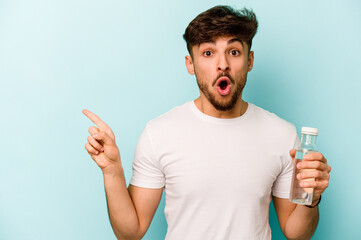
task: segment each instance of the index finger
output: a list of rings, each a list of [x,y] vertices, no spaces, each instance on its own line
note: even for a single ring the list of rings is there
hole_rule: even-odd
[[[312,152],[314,153],[309,153],[304,156],[303,159],[306,160],[317,160],[322,162],[327,163],[326,157],[325,159],[323,155],[323,154],[319,152]]]
[[[100,128],[98,129],[105,130],[110,129],[108,128],[110,127],[97,116],[97,115],[86,109],[83,109],[82,112],[84,114],[95,124]]]

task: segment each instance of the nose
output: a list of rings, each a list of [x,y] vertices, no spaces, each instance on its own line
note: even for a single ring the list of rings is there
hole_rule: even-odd
[[[220,56],[218,61],[218,65],[217,69],[220,71],[229,71],[230,67],[228,62],[226,56]]]

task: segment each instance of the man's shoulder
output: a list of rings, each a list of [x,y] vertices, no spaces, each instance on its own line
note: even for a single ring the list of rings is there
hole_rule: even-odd
[[[189,116],[191,112],[190,106],[191,102],[187,102],[185,103],[177,106],[164,113],[153,119],[147,122],[147,128],[162,128],[175,124],[182,122],[186,119],[190,117]]]
[[[273,130],[280,130],[282,129],[286,131],[295,131],[295,127],[293,124],[277,115],[277,114],[271,112],[261,107],[251,104],[254,109],[254,114],[255,119],[262,122],[262,124],[266,127],[271,127],[275,129]]]

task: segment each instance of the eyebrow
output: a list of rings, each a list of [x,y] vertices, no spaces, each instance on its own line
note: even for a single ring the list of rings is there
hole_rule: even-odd
[[[228,45],[234,42],[240,42],[243,48],[243,41],[241,41],[241,40],[237,38],[232,38],[234,39],[231,39],[228,41]]]
[[[238,38],[233,38],[229,40],[228,39],[227,45],[229,45],[234,42],[240,42],[242,46],[243,47],[244,47],[243,42],[244,41],[242,41]],[[201,44],[204,43],[208,43],[214,45],[216,44],[214,40],[210,40],[210,41],[203,42],[198,44],[198,46],[199,48]]]

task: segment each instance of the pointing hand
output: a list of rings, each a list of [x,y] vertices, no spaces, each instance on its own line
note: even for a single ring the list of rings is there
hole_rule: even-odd
[[[103,171],[114,165],[121,163],[119,150],[115,142],[115,137],[110,127],[104,122],[96,115],[88,110],[84,109],[82,112],[98,127],[91,126],[88,130],[90,134],[87,139],[89,141],[85,144],[85,148],[88,152],[92,158]]]

